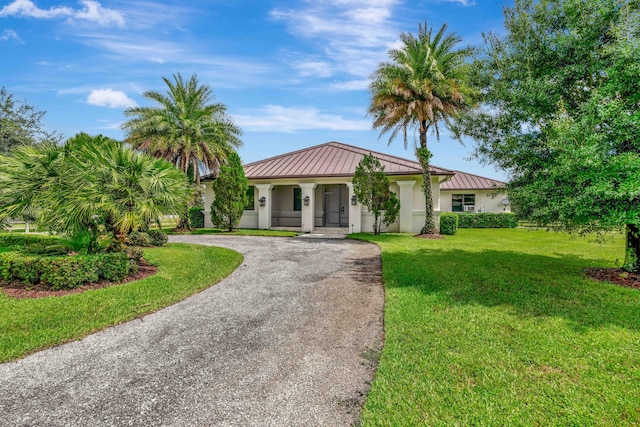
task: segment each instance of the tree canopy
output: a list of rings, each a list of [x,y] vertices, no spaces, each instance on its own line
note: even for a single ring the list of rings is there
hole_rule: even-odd
[[[458,114],[474,105],[476,92],[467,82],[468,65],[467,60],[472,52],[469,48],[456,49],[461,39],[453,33],[447,33],[446,23],[433,35],[433,28],[424,23],[419,25],[417,37],[410,33],[402,33],[400,37],[402,44],[401,48],[389,50],[388,54],[390,62],[381,63],[373,75],[370,87],[371,97],[368,113],[373,117],[373,129],[381,129],[381,134],[390,133],[389,144],[393,141],[400,131],[406,148],[410,128],[418,128],[419,142],[416,147],[416,155],[423,169],[426,216],[422,234],[437,232],[433,211],[433,199],[431,185],[430,160],[431,154],[427,147],[427,135],[429,130],[433,131],[438,140],[441,126],[449,128],[453,120]]]
[[[232,231],[238,224],[240,220],[248,201],[247,193],[248,189],[248,182],[239,156],[235,152],[231,152],[227,156],[226,162],[221,165],[219,175],[212,183],[212,187],[215,197],[211,207],[211,218],[214,225]]]
[[[475,64],[475,76],[484,93],[483,108],[461,119],[461,130],[478,142],[476,156],[509,172],[508,192],[514,210],[522,216],[543,224],[581,232],[593,232],[626,228],[628,249],[625,269],[640,272],[640,239],[637,232],[640,222],[640,81],[640,34],[639,3],[632,1],[608,0],[589,2],[577,0],[516,0],[514,6],[505,8],[505,36],[485,35],[485,48]]]

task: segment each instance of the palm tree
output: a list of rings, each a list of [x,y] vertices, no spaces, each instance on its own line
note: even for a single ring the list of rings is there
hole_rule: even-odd
[[[192,75],[188,82],[184,81],[180,73],[173,75],[173,82],[163,76],[168,89],[165,95],[155,91],[146,91],[143,96],[159,103],[158,107],[134,107],[126,110],[125,115],[132,118],[122,125],[127,134],[127,140],[134,148],[142,150],[156,157],[163,158],[173,163],[186,174],[193,170],[193,182],[200,185],[201,166],[208,171],[216,172],[228,153],[243,144],[239,138],[242,132],[226,114],[226,106],[221,103],[212,103],[213,93],[209,85],[200,85],[196,74]]]
[[[410,33],[401,33],[402,48],[389,50],[388,55],[391,61],[380,64],[374,74],[370,85],[371,99],[368,112],[373,118],[373,129],[381,129],[380,136],[390,131],[389,145],[401,130],[406,150],[409,127],[417,127],[419,135],[419,144],[416,144],[416,156],[421,165],[423,173],[426,210],[425,224],[420,234],[429,234],[438,232],[433,215],[433,200],[431,184],[430,162],[431,154],[427,148],[427,133],[431,129],[439,141],[441,123],[448,128],[456,116],[473,105],[478,94],[468,83],[466,77],[468,66],[465,60],[472,54],[470,49],[453,49],[462,40],[453,33],[446,34],[447,24],[444,24],[436,34],[432,36],[432,29],[425,21],[424,25],[419,24],[417,37]]]

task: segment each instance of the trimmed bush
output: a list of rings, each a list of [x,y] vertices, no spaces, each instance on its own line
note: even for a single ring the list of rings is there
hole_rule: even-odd
[[[16,252],[0,253],[0,277],[7,281],[16,281],[31,284],[40,284],[50,287],[55,290],[64,289],[70,289],[80,286],[85,283],[94,282],[103,279],[114,281],[122,280],[129,274],[130,268],[129,257],[123,252],[72,256],[31,256]]]
[[[167,234],[160,230],[151,230],[146,234],[148,234],[151,241],[151,245],[154,246],[158,247],[163,246],[167,243],[168,239],[168,238]]]
[[[204,228],[204,207],[193,207],[189,209],[189,217],[190,223],[193,228]]]
[[[455,235],[457,231],[458,227],[458,215],[450,213],[442,213],[440,216],[440,234],[447,235]]]
[[[129,246],[148,247],[152,246],[150,237],[148,233],[136,231],[133,231],[127,236],[125,244]]]
[[[36,245],[61,244],[61,239],[56,236],[27,234],[21,233],[2,233],[0,236],[0,246],[7,247],[27,245],[36,244]]]
[[[458,228],[514,228],[518,226],[518,220],[515,214],[508,212],[497,213],[485,212],[479,213],[458,213]]]

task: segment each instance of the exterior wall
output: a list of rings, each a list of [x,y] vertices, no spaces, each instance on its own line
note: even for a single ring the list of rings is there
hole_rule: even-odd
[[[503,192],[498,193],[494,190],[441,190],[441,207],[443,212],[452,212],[452,194],[475,194],[475,212],[510,212],[510,206],[504,207],[502,200],[507,198],[507,194]]]
[[[271,192],[272,206],[272,210],[271,227],[300,227],[302,212],[294,210],[294,189],[300,187],[293,185],[284,185],[274,187]]]

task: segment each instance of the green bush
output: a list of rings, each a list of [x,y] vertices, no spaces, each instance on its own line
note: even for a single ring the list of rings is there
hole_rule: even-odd
[[[163,246],[167,243],[168,239],[168,238],[167,234],[160,230],[149,230],[148,234],[151,240],[151,245],[154,246],[158,247]]]
[[[514,228],[518,226],[518,220],[515,214],[508,212],[496,213],[483,212],[479,213],[458,213],[458,228]]]
[[[458,227],[458,215],[450,213],[442,213],[440,216],[440,234],[449,235],[455,235],[457,231]]]
[[[189,209],[189,217],[190,223],[193,228],[204,228],[204,207],[193,207]]]
[[[148,233],[136,231],[132,231],[127,237],[125,242],[127,246],[148,247],[152,246],[151,239]]]
[[[21,246],[35,244],[40,244],[44,245],[51,244],[60,244],[62,239],[56,236],[27,234],[21,233],[2,233],[0,236],[0,246],[5,247]]]
[[[56,290],[61,289],[70,289],[80,286],[85,283],[95,282],[101,279],[116,281],[124,279],[129,273],[131,269],[129,258],[126,253],[106,253],[90,255],[64,256],[36,256],[28,255],[18,252],[0,253],[0,277],[6,281],[15,281],[30,284],[42,284]]]

